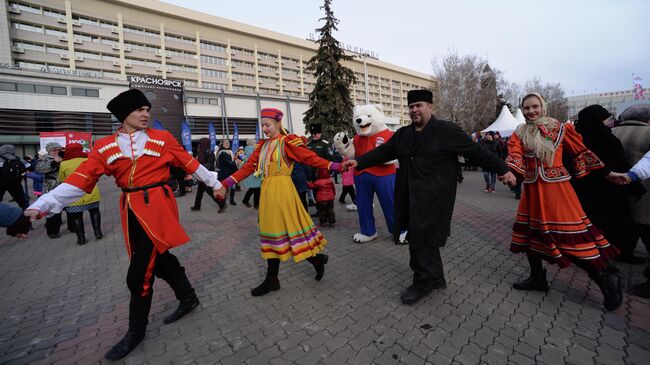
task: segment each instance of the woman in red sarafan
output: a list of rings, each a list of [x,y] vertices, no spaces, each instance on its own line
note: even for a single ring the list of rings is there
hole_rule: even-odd
[[[570,124],[565,124],[546,116],[546,104],[541,95],[534,93],[524,97],[521,105],[527,122],[519,126],[508,143],[509,154],[506,162],[511,169],[524,183],[524,193],[520,201],[513,229],[511,252],[526,252],[531,269],[530,277],[513,285],[514,289],[549,291],[542,259],[556,264],[562,268],[573,263],[588,272],[590,278],[599,285],[604,297],[604,305],[609,310],[616,310],[622,302],[622,290],[624,282],[617,269],[609,263],[609,259],[615,257],[619,252],[603,236],[601,231],[592,224],[584,212],[569,182],[571,177],[562,162],[563,153],[567,153],[572,157],[576,179],[605,167],[598,157],[585,147],[580,136]]]

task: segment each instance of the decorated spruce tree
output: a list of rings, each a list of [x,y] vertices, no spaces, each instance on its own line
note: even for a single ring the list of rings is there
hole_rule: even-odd
[[[337,30],[338,20],[331,9],[331,0],[324,0],[324,5],[320,8],[325,10],[325,17],[318,20],[325,21],[324,25],[316,30],[320,35],[317,41],[319,47],[316,55],[308,61],[307,71],[312,72],[317,79],[315,87],[309,96],[310,104],[304,119],[307,132],[312,124],[322,124],[323,136],[330,138],[337,132],[344,130],[352,132],[352,112],[353,104],[350,97],[350,85],[356,81],[353,71],[342,65],[341,61],[349,61],[353,58],[345,54],[339,43],[334,37],[332,33]]]

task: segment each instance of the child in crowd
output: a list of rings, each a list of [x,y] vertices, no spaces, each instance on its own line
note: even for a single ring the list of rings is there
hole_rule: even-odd
[[[321,226],[335,227],[334,201],[336,193],[334,183],[328,170],[320,168],[317,171],[317,178],[313,183],[309,182],[308,187],[314,191],[318,208],[319,220]]]
[[[352,201],[352,205],[355,205],[356,197],[354,186],[354,168],[351,168],[346,171],[342,173],[342,191],[338,201],[342,204],[346,203],[345,199],[346,195],[350,195]],[[344,161],[348,160],[347,156]]]

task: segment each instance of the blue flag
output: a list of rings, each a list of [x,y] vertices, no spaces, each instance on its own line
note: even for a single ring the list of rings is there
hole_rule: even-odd
[[[256,143],[259,142],[260,138],[261,138],[260,131],[259,123],[260,122],[256,123],[256,128],[255,137]]]
[[[233,135],[233,140],[231,145],[233,153],[237,151],[240,143],[239,138],[238,128],[236,122],[234,122]]]
[[[153,121],[152,128],[158,130],[165,130],[165,129],[159,120],[158,121],[157,119]]]
[[[214,152],[216,148],[217,141],[216,136],[216,131],[214,125],[212,121],[209,122],[208,128],[210,143],[211,151]]]
[[[190,154],[192,153],[191,134],[190,128],[186,120],[185,119],[182,123],[181,134],[182,139],[182,143],[184,147]]]

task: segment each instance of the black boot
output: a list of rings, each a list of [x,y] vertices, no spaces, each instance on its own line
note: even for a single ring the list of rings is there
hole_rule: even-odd
[[[90,214],[91,222],[94,232],[95,238],[97,239],[101,239],[103,238],[103,234],[101,230],[101,215],[99,209],[92,209],[94,210],[90,210]]]
[[[75,234],[77,235],[77,245],[83,245],[87,243],[85,236],[84,224],[82,216],[82,213],[75,213],[73,214],[68,214],[68,218],[73,226]]]
[[[513,286],[514,289],[525,291],[529,291],[533,290],[538,291],[548,292],[549,288],[548,283],[546,279],[546,271],[543,267],[541,259],[528,256],[528,260],[531,268],[531,272],[530,277],[522,281],[514,283]]]
[[[189,313],[193,310],[200,304],[198,298],[194,293],[191,296],[184,300],[182,300],[177,308],[173,313],[168,316],[164,318],[163,323],[167,324],[172,323],[180,319],[184,316]]]
[[[280,289],[280,285],[278,277],[280,259],[267,259],[267,272],[265,280],[258,286],[251,290],[251,296],[262,296],[272,291],[276,291]]]
[[[124,357],[134,349],[143,339],[145,335],[145,329],[135,330],[129,329],[125,336],[116,344],[105,354],[105,358],[109,360],[116,360],[120,359]]]
[[[608,311],[613,311],[619,308],[623,300],[623,289],[625,285],[625,280],[617,271],[616,273],[605,270],[599,273],[596,277],[592,277],[599,287],[600,288],[604,298],[603,304]]]
[[[319,281],[321,280],[324,274],[325,268],[325,264],[327,264],[329,259],[328,255],[322,254],[318,254],[313,257],[311,257],[307,259],[314,267],[316,271],[316,275],[315,278],[318,282]]]
[[[133,350],[143,339],[145,335],[148,322],[148,317],[151,306],[152,293],[151,291],[147,297],[141,297],[140,295],[132,293],[129,305],[129,328],[125,336],[105,354],[105,358],[109,360],[117,360],[123,358]]]

